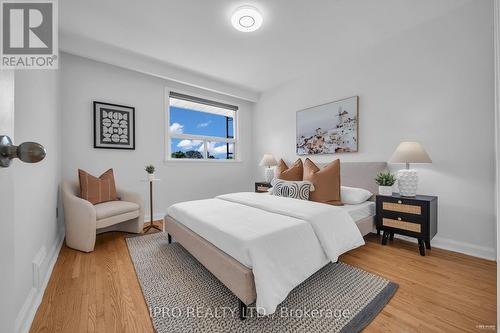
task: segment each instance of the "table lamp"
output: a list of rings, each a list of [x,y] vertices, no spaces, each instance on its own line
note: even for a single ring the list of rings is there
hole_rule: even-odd
[[[261,166],[266,166],[264,175],[265,177],[265,182],[270,183],[274,177],[274,169],[271,168],[271,166],[275,166],[277,165],[277,161],[276,160],[272,154],[264,154],[264,155],[259,164]]]
[[[400,196],[411,197],[415,197],[417,192],[418,182],[418,175],[416,170],[410,168],[410,163],[432,163],[432,162],[429,156],[422,146],[417,142],[401,142],[396,149],[388,163],[406,163],[406,169],[399,170],[397,177]]]

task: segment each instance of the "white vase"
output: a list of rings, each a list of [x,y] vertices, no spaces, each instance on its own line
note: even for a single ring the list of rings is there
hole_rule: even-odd
[[[148,181],[151,181],[155,179],[155,177],[154,173],[149,173],[147,174],[148,178]]]
[[[411,197],[415,197],[417,192],[418,182],[418,175],[416,170],[410,169],[399,170],[397,176],[399,192],[401,196]]]
[[[392,194],[392,186],[378,186],[378,191],[380,195],[391,196]]]
[[[273,168],[267,167],[266,166],[264,175],[265,179],[265,182],[269,183],[273,180],[275,173]]]

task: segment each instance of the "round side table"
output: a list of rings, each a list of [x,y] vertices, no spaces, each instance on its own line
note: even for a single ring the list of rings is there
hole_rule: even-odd
[[[162,229],[154,224],[153,221],[153,182],[156,182],[161,180],[159,179],[148,179],[144,180],[140,180],[143,182],[149,182],[150,196],[150,224],[143,228],[144,233],[146,233],[151,229],[155,229],[159,231],[162,231]]]

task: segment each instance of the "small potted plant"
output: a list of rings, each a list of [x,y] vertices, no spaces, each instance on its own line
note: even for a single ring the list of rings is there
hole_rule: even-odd
[[[145,167],[145,171],[147,172],[148,176],[148,180],[151,181],[154,179],[155,179],[154,170],[155,172],[155,167],[153,165],[149,165]]]
[[[392,187],[396,181],[396,177],[388,171],[387,172],[383,172],[379,173],[375,179],[375,181],[379,186],[378,185],[378,190],[380,195],[392,195]]]

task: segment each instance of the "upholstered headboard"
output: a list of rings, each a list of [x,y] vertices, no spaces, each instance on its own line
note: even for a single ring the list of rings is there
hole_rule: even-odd
[[[341,162],[341,185],[353,187],[357,187],[362,188],[368,190],[374,194],[378,193],[378,187],[374,180],[378,172],[384,171],[387,167],[387,162]],[[321,168],[327,164],[325,163],[318,163],[317,165]]]
[[[368,190],[374,194],[378,193],[378,186],[375,182],[374,179],[378,173],[386,169],[388,164],[385,162],[342,162],[341,165],[341,185],[355,187],[359,187]]]

